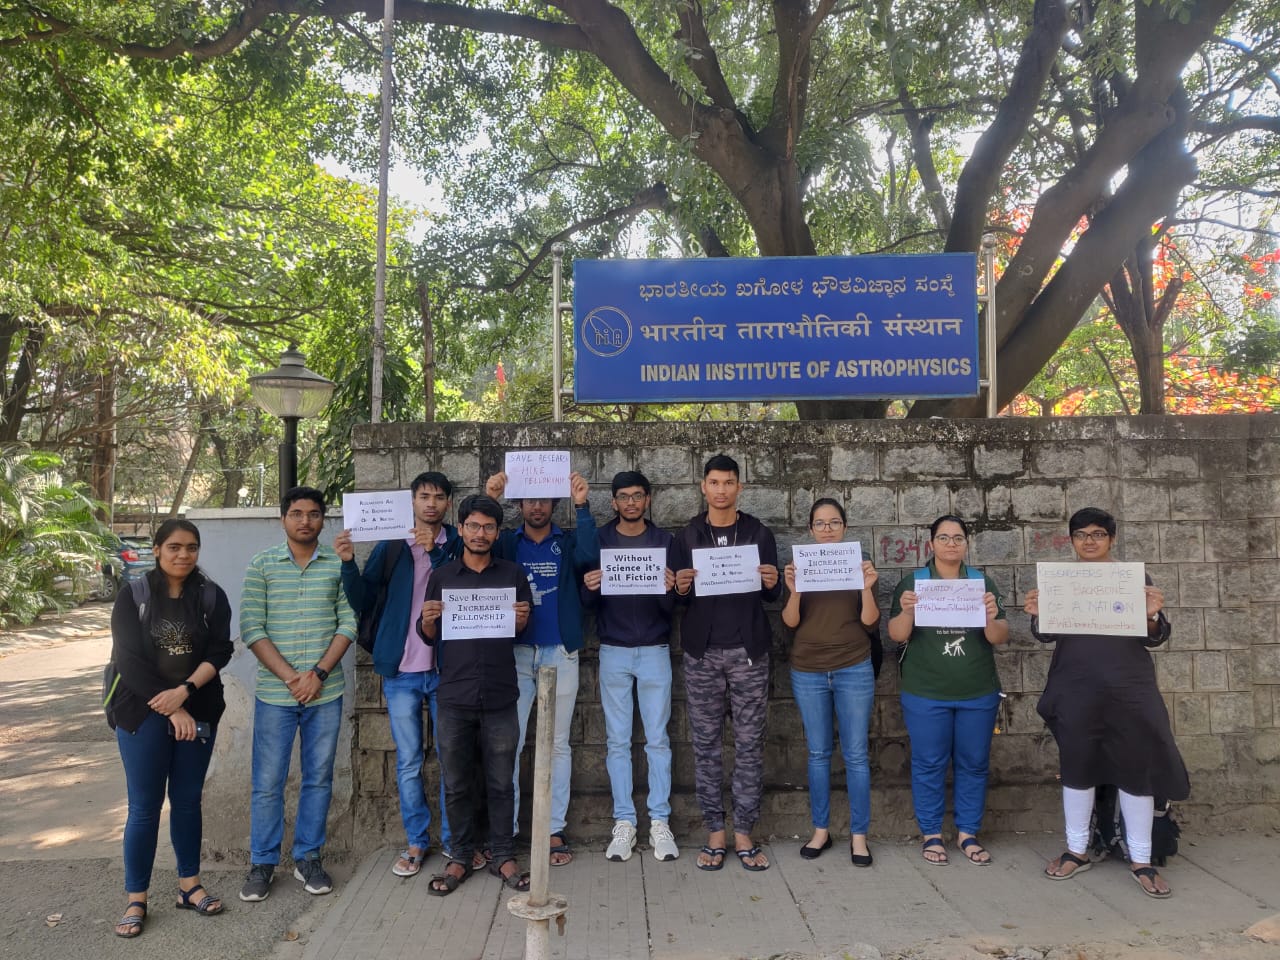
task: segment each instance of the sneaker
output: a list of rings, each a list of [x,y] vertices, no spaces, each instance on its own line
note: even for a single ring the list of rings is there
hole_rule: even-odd
[[[633,824],[625,820],[616,820],[612,833],[612,839],[606,851],[606,857],[609,861],[622,862],[629,860],[636,844],[637,832]]]
[[[651,821],[651,827],[649,837],[649,843],[653,850],[655,859],[662,861],[669,861],[677,859],[680,854],[672,832],[666,821]]]
[[[274,865],[268,864],[252,864],[247,878],[239,893],[239,899],[248,902],[256,902],[265,900],[269,896],[270,888],[274,875]]]
[[[319,857],[309,857],[295,865],[294,877],[298,880],[303,882],[305,891],[313,895],[322,895],[330,893],[333,887],[331,878],[324,869]]]

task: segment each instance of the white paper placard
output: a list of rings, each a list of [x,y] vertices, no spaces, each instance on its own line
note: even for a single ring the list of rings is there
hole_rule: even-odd
[[[343,519],[353,542],[373,541],[412,537],[414,533],[414,520],[411,491],[406,490],[345,493],[342,502]]]
[[[843,541],[834,543],[808,544],[797,544],[792,547],[796,593],[844,590],[861,590],[864,586],[861,545],[859,541]]]
[[[693,567],[697,572],[694,583],[694,590],[698,596],[705,596],[748,593],[759,591],[762,585],[759,570],[760,562],[758,545],[753,544],[734,547],[700,548],[692,550]]]
[[[665,584],[666,554],[665,547],[624,549],[602,548],[600,552],[602,577],[600,587],[603,596],[651,595],[663,595],[667,592]]]
[[[514,638],[516,634],[516,620],[514,606],[516,599],[516,588],[443,589],[442,638],[446,641],[477,638],[488,639],[509,637]]]
[[[1145,564],[1138,562],[1041,562],[1037,564],[1038,614],[1039,628],[1042,633],[1126,636],[1146,636]]]
[[[532,498],[557,498],[570,496],[570,455],[568,451],[509,451],[505,457],[505,471],[508,479],[503,495],[509,499]]]
[[[915,626],[966,628],[986,626],[986,611],[984,602],[985,580],[980,579],[939,579],[917,580],[914,585],[917,601],[914,620]]]

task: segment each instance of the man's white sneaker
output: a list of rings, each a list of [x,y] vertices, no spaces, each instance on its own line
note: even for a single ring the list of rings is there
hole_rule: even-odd
[[[672,832],[667,823],[663,821],[652,821],[649,837],[649,842],[655,858],[660,861],[669,861],[677,859],[680,854]]]
[[[612,839],[606,851],[606,858],[611,861],[622,862],[629,860],[636,844],[637,834],[635,826],[626,820],[616,820],[612,833]]]

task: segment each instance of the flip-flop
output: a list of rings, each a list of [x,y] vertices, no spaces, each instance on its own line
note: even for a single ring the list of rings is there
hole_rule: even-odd
[[[703,846],[700,852],[708,857],[713,858],[710,863],[695,862],[698,869],[712,872],[722,870],[727,849],[718,847]]]
[[[221,913],[224,907],[219,898],[209,895],[203,886],[199,884],[187,891],[178,888],[179,899],[174,906],[179,909],[195,910],[200,916],[213,916]],[[205,895],[197,900],[193,901],[196,891],[204,891]]]
[[[926,863],[933,865],[946,865],[950,863],[949,858],[946,853],[944,841],[939,837],[932,837],[923,841],[922,846],[922,857]],[[941,858],[934,860],[924,856],[925,852],[937,847],[936,853],[941,854]]]
[[[571,845],[562,832],[550,833],[550,839],[559,839],[559,843],[550,845],[550,862],[552,866],[565,866],[573,860],[573,854]],[[557,860],[557,855],[562,858]]]
[[[147,911],[147,902],[141,901],[132,901],[126,906],[126,914],[117,922],[116,927],[125,927],[127,932],[122,932],[118,929],[114,931],[116,936],[129,939],[139,936],[144,930]],[[127,911],[136,907],[142,909],[142,915],[129,915]]]
[[[422,864],[429,852],[425,849],[417,855],[410,855],[408,848],[400,853],[397,863],[392,868],[393,875],[406,878],[415,876],[422,870]],[[401,861],[409,865],[406,867],[400,866]]]
[[[1162,892],[1148,888],[1142,881],[1144,877],[1154,882],[1159,875],[1157,870],[1152,866],[1131,869],[1131,875],[1147,896],[1156,899],[1166,899],[1172,896],[1172,890]]]
[[[767,870],[772,865],[767,862],[763,865],[759,864],[750,864],[746,861],[757,858],[762,852],[760,846],[755,846],[745,850],[735,850],[735,854],[739,859],[744,869],[751,872],[761,872]]]
[[[1061,854],[1058,860],[1058,868],[1068,862],[1077,865],[1067,874],[1056,874],[1051,871],[1047,865],[1043,873],[1048,879],[1056,881],[1068,880],[1080,873],[1091,869],[1094,863],[1086,857],[1082,858],[1077,856],[1069,850]]]
[[[993,861],[988,850],[980,843],[976,837],[969,837],[959,843],[961,851],[969,862],[975,865],[982,866],[990,865]],[[979,852],[988,852],[988,859],[984,860],[974,859]],[[978,847],[976,851],[970,853],[970,847]]]

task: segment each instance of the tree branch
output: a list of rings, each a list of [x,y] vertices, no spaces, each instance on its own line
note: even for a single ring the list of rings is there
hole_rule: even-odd
[[[677,5],[677,14],[681,26],[680,35],[686,46],[685,62],[700,82],[712,103],[717,106],[738,113],[738,107],[722,71],[717,54],[707,32],[701,0],[689,0]]]

